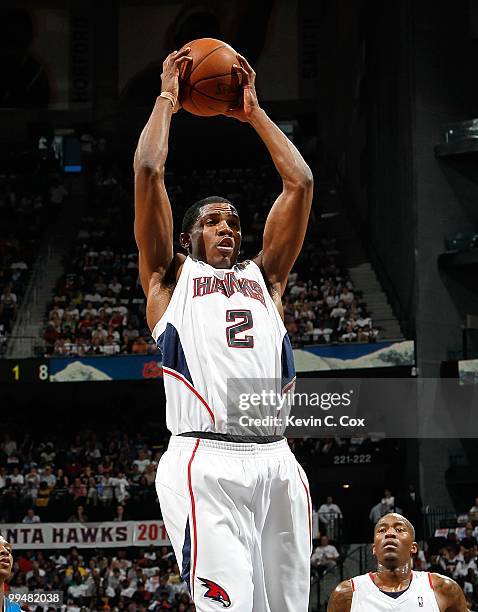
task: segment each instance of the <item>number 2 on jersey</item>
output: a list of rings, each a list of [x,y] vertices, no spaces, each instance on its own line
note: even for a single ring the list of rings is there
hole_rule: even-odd
[[[251,335],[246,335],[243,337],[237,337],[237,335],[253,328],[253,320],[251,310],[241,309],[243,310],[226,310],[226,321],[231,322],[240,321],[232,325],[228,326],[226,329],[227,342],[229,347],[240,348],[254,348],[254,337]]]

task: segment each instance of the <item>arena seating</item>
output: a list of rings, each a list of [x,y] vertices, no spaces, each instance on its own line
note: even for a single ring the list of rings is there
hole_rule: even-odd
[[[94,549],[79,549],[74,548],[48,553],[41,551],[33,551],[15,555],[14,573],[9,586],[10,596],[20,596],[34,590],[63,592],[65,609],[70,611],[91,610],[168,610],[172,612],[193,612],[195,608],[191,601],[186,583],[181,579],[180,572],[171,548],[138,550],[126,549],[98,551]]]
[[[124,246],[119,244],[116,229],[107,219],[118,217],[118,209],[110,208],[105,211],[105,215],[82,219],[76,244],[65,263],[65,273],[59,281],[48,315],[48,322],[43,334],[47,354],[61,355],[115,355],[121,353],[146,354],[155,350],[145,319],[145,300],[143,292],[138,283],[137,251],[126,241]]]
[[[0,357],[5,353],[8,336],[11,332],[25,292],[42,236],[48,225],[54,222],[57,210],[57,197],[60,191],[66,195],[66,189],[59,178],[57,161],[53,158],[42,158],[38,151],[20,150],[5,148],[1,158],[0,191]]]
[[[47,314],[43,334],[46,354],[62,356],[73,355],[112,355],[128,353],[146,354],[155,351],[144,316],[145,308],[144,296],[138,281],[137,250],[132,238],[132,224],[116,222],[124,217],[124,206],[132,207],[131,186],[114,165],[97,162],[90,166],[88,217],[82,218],[76,244],[65,260],[65,273],[58,283],[57,290]],[[379,333],[368,313],[360,292],[354,287],[333,236],[312,222],[300,257],[290,276],[284,299],[285,324],[294,347],[310,344],[338,342],[375,342]],[[243,219],[243,255],[250,256],[260,252],[263,226],[275,194],[279,192],[277,177],[269,167],[195,170],[190,175],[167,173],[166,182],[172,206],[176,232],[180,226],[185,206],[203,197],[216,193],[228,198],[237,206]]]

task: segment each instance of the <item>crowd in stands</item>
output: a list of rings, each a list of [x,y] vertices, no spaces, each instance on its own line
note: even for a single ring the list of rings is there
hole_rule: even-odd
[[[5,352],[7,339],[11,334],[21,301],[25,291],[42,236],[47,224],[54,219],[55,204],[59,196],[59,189],[66,192],[66,188],[60,180],[57,166],[45,168],[44,163],[37,155],[27,156],[28,163],[24,156],[12,155],[2,159],[2,169],[0,175],[0,356]]]
[[[145,301],[138,277],[137,247],[132,240],[132,196],[131,186],[114,163],[100,155],[90,166],[88,197],[91,204],[86,217],[82,218],[75,246],[65,259],[65,273],[58,283],[57,289],[48,312],[43,337],[46,353],[59,356],[74,355],[112,355],[128,353],[147,354],[156,350],[145,320]],[[360,293],[354,286],[348,274],[334,238],[328,236],[312,217],[310,230],[299,259],[290,277],[284,298],[285,324],[294,347],[312,343],[351,342],[374,342],[379,335]],[[185,208],[198,199],[216,193],[228,198],[236,205],[243,219],[243,239],[241,257],[251,257],[259,252],[265,219],[280,188],[272,168],[260,166],[256,168],[242,168],[194,170],[186,175],[167,172],[166,181],[177,232]],[[129,216],[124,213],[124,207],[129,207]],[[102,153],[108,148],[102,143]]]
[[[472,611],[478,610],[478,496],[468,512],[458,517],[456,527],[450,528],[440,528],[436,530],[434,536],[429,540],[427,554],[419,556],[419,564],[417,568],[439,573],[453,578],[463,589],[467,602],[468,609]]]
[[[145,320],[145,298],[138,281],[138,267],[137,252],[131,248],[113,248],[109,245],[117,243],[112,235],[112,229],[108,219],[97,218],[83,218],[75,248],[66,261],[64,274],[58,284],[48,315],[48,323],[43,334],[47,352],[58,356],[71,355],[116,355],[121,353],[148,354],[156,350]]]
[[[158,518],[159,513],[154,486],[157,465],[166,441],[154,442],[139,434],[132,436],[118,431],[106,432],[99,437],[94,431],[82,431],[61,436],[52,435],[41,441],[35,440],[28,434],[17,440],[6,434],[0,448],[0,522],[70,521],[75,522]]]
[[[41,551],[14,551],[13,575],[9,584],[9,594],[21,596],[33,591],[62,591],[64,604],[60,609],[70,612],[81,612],[85,610],[106,610],[151,611],[168,610],[172,612],[194,612],[195,608],[191,600],[186,582],[182,580],[176,560],[170,547],[139,549],[113,549],[107,550],[81,549],[73,548],[47,552]]]

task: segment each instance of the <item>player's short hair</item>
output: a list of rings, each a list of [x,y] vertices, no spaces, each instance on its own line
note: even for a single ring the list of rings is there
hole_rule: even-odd
[[[223,197],[219,196],[210,196],[200,200],[196,202],[187,209],[183,217],[182,224],[182,232],[185,233],[190,231],[199,217],[200,215],[200,209],[204,206],[208,204],[217,203],[227,203],[235,208],[231,201]]]

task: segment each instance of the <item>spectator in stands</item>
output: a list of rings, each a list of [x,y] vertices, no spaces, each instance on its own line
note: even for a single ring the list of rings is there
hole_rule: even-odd
[[[478,546],[478,540],[474,537],[473,533],[473,529],[471,525],[466,527],[465,532],[465,536],[460,543],[462,547],[466,550],[473,549]]]
[[[320,539],[320,545],[316,547],[311,557],[311,566],[317,568],[320,577],[326,572],[336,567],[340,555],[339,554],[335,546],[331,545],[328,537],[324,535]]]
[[[474,523],[478,523],[478,497],[476,497],[475,500],[474,505],[470,508],[469,512],[469,516],[470,520]]]
[[[12,290],[11,285],[6,285],[0,295],[0,320],[4,326],[7,333],[11,333],[13,321],[15,320],[17,312],[17,295]]]
[[[369,514],[369,519],[374,526],[381,517],[390,512],[396,512],[400,513],[403,511],[395,505],[395,498],[392,493],[389,489],[384,489],[384,495],[379,503],[372,507]]]
[[[131,352],[134,354],[140,354],[144,355],[149,353],[150,345],[148,344],[143,336],[138,336],[140,337],[136,338],[132,344],[131,348]]]
[[[50,204],[56,213],[61,209],[68,194],[68,190],[66,188],[59,179],[55,179],[52,183],[50,190],[49,198]]]
[[[469,575],[470,569],[474,575],[475,574],[478,573],[478,566],[476,562],[476,557],[474,548],[466,548],[463,553],[463,559],[458,561],[456,565],[453,574],[454,579],[465,578]]]
[[[39,486],[36,501],[36,507],[44,507],[48,506],[50,496],[52,488],[48,486],[46,482],[42,480]]]
[[[352,342],[356,340],[358,336],[356,332],[354,331],[354,327],[352,323],[351,324],[350,322],[346,324],[344,331],[340,334],[338,338],[340,342]]]
[[[123,344],[126,350],[130,350],[134,342],[139,336],[139,331],[132,326],[134,325],[130,322],[128,322],[127,326],[122,335],[123,340]]]
[[[75,602],[81,603],[83,598],[87,596],[88,592],[88,585],[84,582],[82,576],[79,572],[75,572],[73,576],[70,584],[67,590],[67,594],[72,597]]]
[[[39,523],[41,519],[38,515],[36,515],[33,508],[29,508],[26,513],[26,514],[22,520],[22,523],[27,524]]]
[[[133,465],[137,465],[140,472],[143,473],[146,468],[151,462],[148,456],[146,449],[142,448],[141,448],[138,453],[138,459],[134,459]]]
[[[88,517],[85,512],[84,506],[80,505],[78,505],[75,510],[73,514],[68,518],[68,522],[80,522],[78,523],[88,522]]]
[[[395,507],[395,498],[392,494],[391,490],[386,488],[384,491],[384,495],[381,501],[381,504],[386,507],[388,513],[389,512],[393,512],[396,510]]]
[[[113,521],[118,522],[122,522],[128,520],[129,520],[126,513],[125,514],[124,505],[120,504],[119,503],[116,507],[115,514]]]
[[[319,508],[318,513],[319,521],[324,527],[329,538],[333,540],[338,538],[339,533],[339,522],[343,517],[342,512],[339,506],[333,502],[332,496],[327,496],[326,501]]]
[[[32,466],[29,473],[25,477],[26,493],[31,497],[34,502],[37,497],[37,493],[40,483],[40,477],[38,473],[37,468]]]
[[[73,483],[70,487],[70,493],[72,496],[74,501],[79,504],[83,504],[86,503],[87,493],[87,488],[84,482],[79,477],[75,477]]]
[[[405,493],[399,496],[399,504],[402,508],[403,513],[415,527],[417,540],[420,539],[422,528],[422,501],[418,492],[413,484],[409,484]]]
[[[15,465],[13,468],[12,473],[10,476],[10,481],[12,486],[13,485],[19,491],[22,487],[23,489],[24,481],[24,477],[20,472],[18,466]]]

